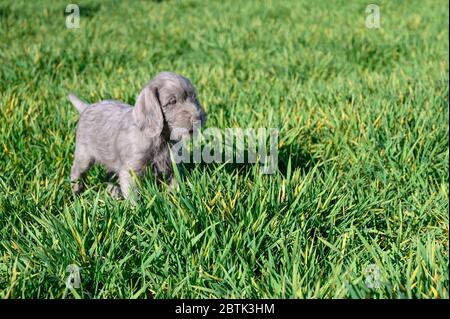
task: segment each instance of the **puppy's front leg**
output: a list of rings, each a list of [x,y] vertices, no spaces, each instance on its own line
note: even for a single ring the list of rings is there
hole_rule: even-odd
[[[180,189],[180,187],[174,176],[171,176],[170,178],[170,182],[168,186],[169,191],[177,193]]]
[[[138,195],[136,187],[129,170],[125,169],[124,169],[119,172],[119,181],[121,192],[124,198],[126,199],[130,198],[131,201],[135,206],[137,201]]]
[[[93,160],[87,156],[83,156],[82,152],[76,152],[74,161],[72,166],[70,179],[74,193],[79,194],[83,192],[84,188],[82,183],[82,179],[85,174],[93,164]]]
[[[170,152],[168,148],[166,148],[156,155],[155,156],[153,160],[153,165],[155,176],[158,180],[171,184],[173,179],[173,172],[172,163],[170,155]]]

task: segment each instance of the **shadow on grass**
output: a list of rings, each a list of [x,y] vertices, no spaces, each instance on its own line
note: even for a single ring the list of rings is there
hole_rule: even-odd
[[[292,144],[278,149],[278,165],[273,174],[274,175],[280,173],[286,177],[288,170],[289,159],[291,162],[291,172],[297,169],[301,169],[302,173],[306,174],[317,164],[317,160],[313,158],[308,150],[304,147],[298,144]],[[182,163],[180,166],[183,174],[190,172],[192,170],[197,169],[205,173],[208,169],[212,171],[222,166],[222,171],[230,175],[238,174],[247,176],[251,178],[251,171],[255,169],[255,166],[259,166],[260,173],[264,165],[258,162],[256,163],[209,163],[202,162],[200,163]],[[264,174],[270,177],[271,174]],[[245,154],[245,159],[247,159],[247,154]]]

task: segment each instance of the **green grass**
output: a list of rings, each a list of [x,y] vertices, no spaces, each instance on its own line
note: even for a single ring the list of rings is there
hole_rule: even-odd
[[[448,1],[379,1],[382,29],[367,29],[364,24],[367,1],[138,1],[81,1],[81,29],[65,29],[65,1],[27,1],[7,0],[0,3],[0,298],[202,298],[206,297],[341,298],[449,298],[448,197],[449,132]],[[102,168],[94,168],[88,175],[87,190],[80,198],[73,197],[68,179],[73,155],[77,113],[65,98],[70,90],[89,101],[112,98],[133,104],[141,87],[161,70],[171,70],[188,76],[198,89],[199,98],[209,114],[207,127],[279,127],[279,171],[273,176],[264,176],[257,165],[191,165],[183,174],[180,191],[174,195],[148,177],[143,184],[143,203],[136,208],[124,201],[116,201],[107,194]],[[70,263],[81,266],[81,289],[65,289],[66,268]],[[381,271],[381,288],[369,289],[365,283],[365,268],[375,263]]]

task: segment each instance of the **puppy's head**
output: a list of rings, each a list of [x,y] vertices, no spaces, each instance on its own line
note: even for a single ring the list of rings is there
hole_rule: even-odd
[[[200,104],[196,95],[196,90],[190,81],[186,78],[180,75],[170,72],[162,72],[157,75],[141,92],[136,103],[134,113],[135,121],[140,129],[146,131],[148,135],[154,137],[162,133],[164,126],[168,128],[171,140],[180,140],[185,137],[192,136],[195,131],[206,123],[206,113]]]

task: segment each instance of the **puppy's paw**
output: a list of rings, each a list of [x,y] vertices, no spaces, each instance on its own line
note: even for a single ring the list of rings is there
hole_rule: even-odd
[[[108,191],[111,196],[115,199],[121,199],[123,198],[122,193],[119,186],[115,185],[109,184],[107,188]]]
[[[84,186],[80,183],[73,183],[72,185],[72,189],[75,194],[77,195],[81,194],[84,190]]]
[[[178,183],[175,178],[172,178],[168,186],[169,191],[176,193],[179,192],[180,188],[180,187]]]

